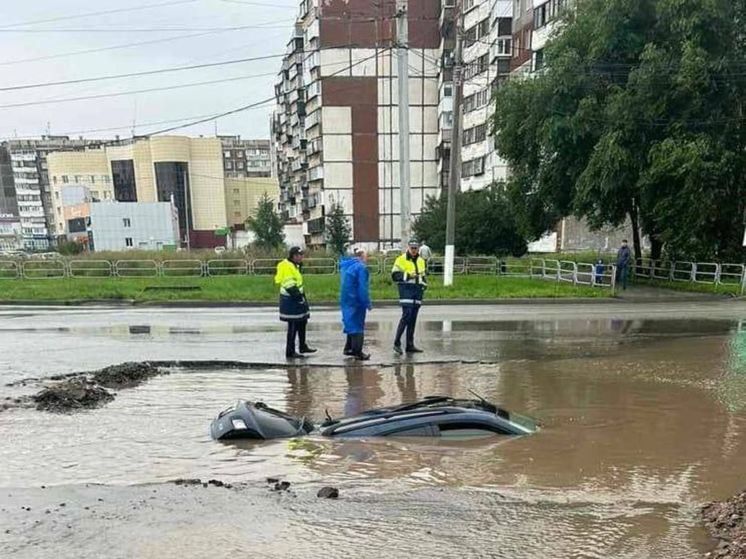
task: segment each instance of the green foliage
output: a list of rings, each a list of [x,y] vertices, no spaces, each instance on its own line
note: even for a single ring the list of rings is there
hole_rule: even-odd
[[[518,230],[515,217],[510,202],[502,184],[497,184],[483,190],[460,192],[456,194],[456,218],[455,247],[458,254],[472,254],[504,256],[509,255],[520,256],[526,253],[527,247],[524,237]],[[445,244],[445,229],[447,205],[446,197],[439,198],[429,197],[422,212],[415,222],[413,228],[418,238],[426,239],[434,250],[443,252]]]
[[[59,241],[57,247],[57,252],[62,255],[67,256],[71,256],[80,254],[84,251],[84,247],[82,244],[72,241]]]
[[[740,259],[746,194],[746,185],[742,179],[746,165],[743,101],[746,95],[744,35],[744,2],[724,0],[577,0],[575,10],[568,10],[545,50],[546,68],[532,79],[511,80],[497,91],[493,124],[498,150],[514,170],[507,191],[516,208],[519,228],[532,239],[537,238],[559,217],[573,214],[586,219],[592,227],[617,226],[629,219],[658,245],[664,242],[668,253],[694,259]]]
[[[329,214],[326,216],[325,233],[328,247],[332,249],[335,255],[339,255],[343,254],[351,236],[351,230],[348,219],[345,215],[343,206],[338,201],[332,204]]]
[[[255,244],[257,248],[264,250],[279,249],[284,243],[283,222],[280,216],[275,210],[275,206],[273,200],[269,197],[267,193],[264,193],[258,204],[257,208],[253,215],[247,219],[246,225],[256,236]]]

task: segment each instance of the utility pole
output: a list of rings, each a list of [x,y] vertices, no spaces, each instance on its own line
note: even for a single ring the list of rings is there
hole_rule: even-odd
[[[398,98],[399,170],[401,234],[402,249],[406,250],[410,237],[410,227],[411,215],[410,204],[411,200],[410,193],[409,111],[409,78],[408,55],[408,0],[396,0],[397,16],[396,26],[397,30],[397,46]]]
[[[184,206],[185,222],[185,238],[187,251],[190,251],[191,247],[190,238],[190,226],[191,220],[190,218],[191,206],[189,198],[190,190],[188,187],[188,174],[186,170],[182,170]]]
[[[461,165],[461,110],[463,91],[462,29],[461,22],[461,1],[457,0],[456,4],[455,15],[456,40],[454,52],[453,73],[453,84],[454,88],[453,97],[451,144],[447,206],[446,236],[444,272],[444,286],[451,286],[453,282],[455,248],[456,194],[460,187]]]

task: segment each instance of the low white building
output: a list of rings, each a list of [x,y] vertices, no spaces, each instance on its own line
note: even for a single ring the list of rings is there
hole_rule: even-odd
[[[179,231],[178,216],[175,206],[169,202],[99,202],[90,204],[89,246],[92,251],[117,251],[135,249],[150,250],[176,249],[179,245]]]

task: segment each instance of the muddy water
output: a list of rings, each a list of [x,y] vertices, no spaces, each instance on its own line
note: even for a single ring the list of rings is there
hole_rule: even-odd
[[[562,321],[476,322],[429,323],[424,328],[441,345],[439,352],[496,358],[496,364],[402,364],[362,369],[357,367],[195,371],[182,369],[120,394],[104,409],[68,416],[52,416],[25,409],[0,414],[0,486],[30,501],[43,498],[29,489],[45,484],[64,494],[85,483],[117,485],[109,489],[80,489],[80,503],[103,494],[120,527],[110,529],[113,542],[138,532],[153,538],[134,555],[198,557],[209,550],[212,557],[227,557],[240,548],[274,556],[348,556],[351,544],[360,556],[380,557],[380,543],[389,541],[393,556],[454,555],[511,557],[698,557],[711,545],[698,526],[697,507],[704,501],[728,496],[746,485],[746,335],[735,321],[717,320],[628,321],[575,319]],[[216,444],[207,437],[208,422],[216,412],[239,396],[263,401],[298,415],[321,419],[326,411],[335,416],[437,394],[467,396],[470,389],[510,409],[535,416],[544,428],[531,437],[453,442],[414,439],[330,440],[319,438],[261,443]],[[213,490],[162,488],[164,502],[125,513],[147,485],[181,477],[199,477],[246,483],[250,509],[235,494]],[[0,512],[0,524],[21,535],[4,537],[13,552],[33,556],[31,550],[57,550],[58,529],[24,531]],[[96,556],[105,546],[90,535],[103,526],[101,518],[82,512],[73,518],[79,528],[66,538],[72,557],[79,544]],[[261,481],[270,474],[292,480],[296,498],[267,499]],[[258,540],[220,524],[226,509],[274,536]],[[340,486],[344,498],[330,507],[312,498],[323,483]],[[194,522],[195,514],[205,520],[199,529],[181,533],[178,545],[172,524]],[[290,542],[304,540],[306,552],[299,554]],[[162,529],[167,516],[167,540],[154,533]]]

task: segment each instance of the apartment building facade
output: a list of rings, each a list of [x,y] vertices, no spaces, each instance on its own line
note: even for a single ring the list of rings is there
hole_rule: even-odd
[[[350,222],[355,243],[384,248],[397,245],[401,236],[400,227],[398,104],[398,82],[395,46],[397,16],[395,0],[384,0],[374,3],[364,0],[304,0],[301,7],[276,84],[277,105],[272,124],[280,189],[280,207],[288,221],[302,224],[307,245],[324,244],[325,217],[333,204],[341,204]],[[440,4],[431,0],[410,0],[406,16],[409,34],[409,100],[411,179],[411,210],[413,217],[419,213],[427,196],[439,194],[441,183],[438,175],[439,109]]]
[[[0,170],[0,180],[3,190],[12,188],[16,191],[16,198],[22,198],[23,208],[18,208],[19,213],[23,212],[24,247],[28,250],[43,250],[54,244],[57,236],[56,226],[57,222],[52,197],[52,190],[47,167],[47,156],[50,152],[83,150],[87,147],[101,144],[100,140],[73,139],[67,136],[58,136],[46,135],[36,139],[27,139],[9,140],[0,144],[0,169],[10,163],[10,176]],[[42,209],[43,225],[39,215],[39,205]]]
[[[210,248],[224,245],[225,239],[221,234],[227,226],[223,153],[221,141],[217,138],[193,138],[181,136],[159,136],[134,140],[85,150],[81,152],[64,152],[49,154],[48,159],[49,173],[52,182],[56,216],[63,217],[65,207],[90,201],[143,202],[174,202],[178,215],[181,245],[193,248]],[[64,221],[57,221],[57,227],[65,227]]]
[[[224,173],[226,177],[235,178],[266,177],[272,176],[271,155],[271,145],[269,140],[243,139],[239,136],[230,136],[220,135],[220,139],[223,151]]]
[[[506,162],[500,158],[496,151],[493,138],[490,133],[490,120],[495,108],[492,102],[494,90],[509,76],[511,67],[512,41],[513,0],[462,0],[461,5],[461,21],[463,28],[463,89],[461,155],[461,190],[479,190],[495,182],[506,180],[509,171]]]

